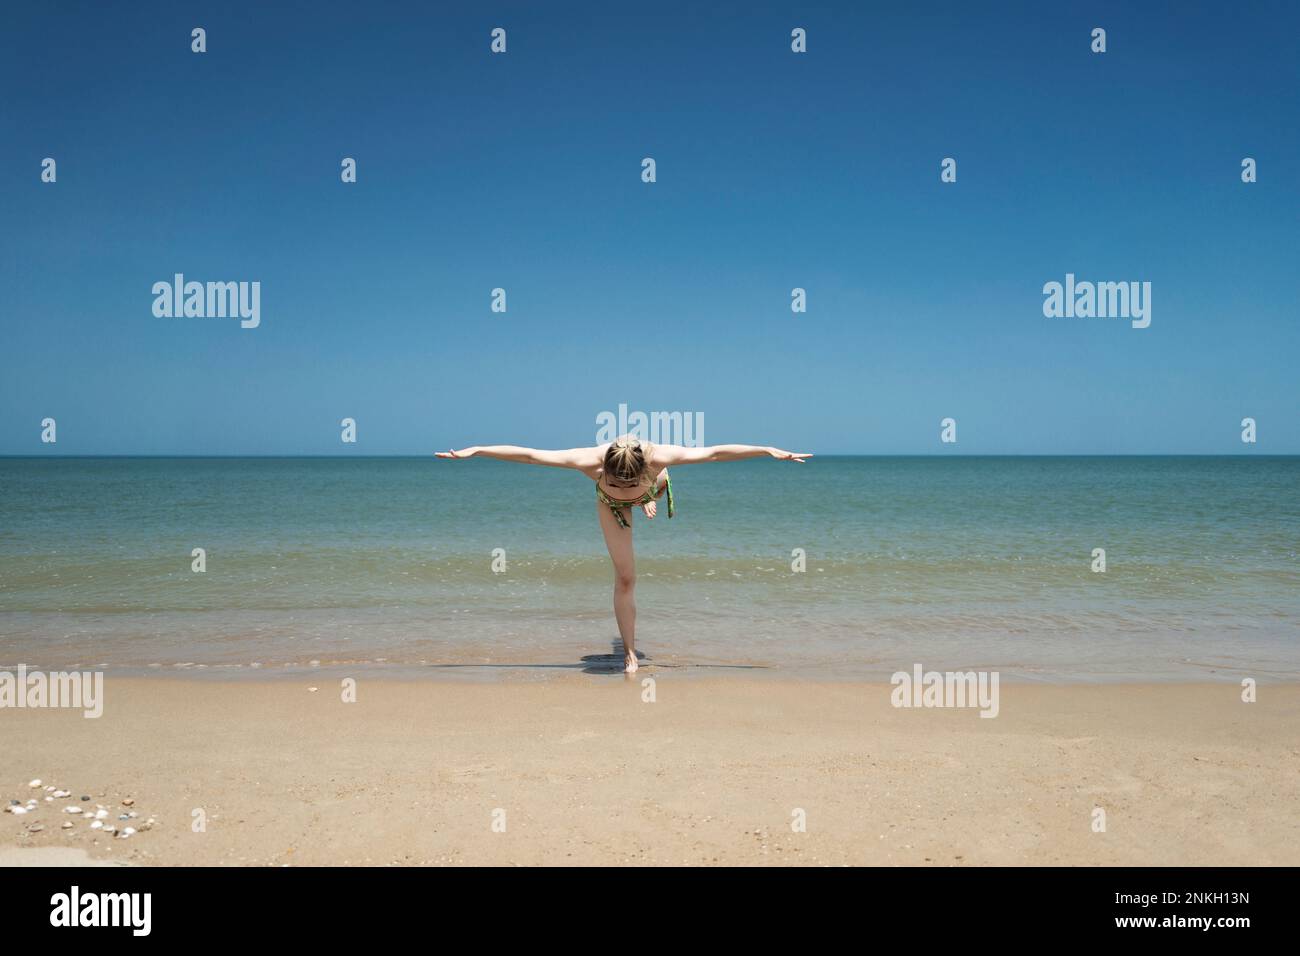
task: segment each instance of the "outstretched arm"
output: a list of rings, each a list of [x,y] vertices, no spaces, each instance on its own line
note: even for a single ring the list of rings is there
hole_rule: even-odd
[[[457,459],[476,457],[487,457],[522,463],[579,469],[595,467],[600,463],[599,449],[594,447],[557,450],[548,450],[508,445],[472,446],[463,449],[436,453],[438,458]]]
[[[772,447],[734,444],[698,447],[687,447],[675,445],[655,445],[653,455],[655,463],[663,467],[695,463],[738,460],[748,458],[768,456],[781,460],[797,461],[801,463],[808,458],[812,457],[811,453],[795,453]]]

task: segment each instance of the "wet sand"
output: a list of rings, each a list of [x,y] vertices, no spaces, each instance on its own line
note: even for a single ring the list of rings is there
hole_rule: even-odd
[[[982,865],[1300,865],[1300,685],[1261,685],[1256,703],[1243,703],[1237,683],[1072,685],[1002,684],[999,715],[987,720],[971,709],[894,709],[888,684],[655,675],[653,703],[640,680],[578,674],[486,682],[358,677],[355,703],[342,701],[343,670],[323,669],[308,676],[258,681],[109,676],[101,719],[66,710],[4,710],[0,803],[39,797],[40,810],[23,815],[0,814],[0,866],[39,862],[32,849],[84,850],[88,859],[147,865],[785,864]],[[85,794],[120,827],[153,817],[156,825],[125,839],[107,837],[59,810]],[[48,802],[31,779],[72,791],[72,797]],[[1105,832],[1094,832],[1097,808],[1105,811]]]

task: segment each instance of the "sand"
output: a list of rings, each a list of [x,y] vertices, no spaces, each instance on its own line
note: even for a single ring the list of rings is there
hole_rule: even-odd
[[[1297,865],[1300,859],[1300,685],[1262,685],[1257,703],[1243,703],[1236,683],[1074,685],[1002,684],[999,716],[986,720],[970,709],[893,709],[887,684],[655,675],[655,702],[644,702],[641,677],[579,675],[483,682],[360,676],[355,704],[341,701],[339,672],[320,671],[303,678],[229,681],[164,678],[108,678],[104,716],[94,721],[64,710],[1,710],[0,802],[46,795],[26,786],[33,777],[74,792],[22,818],[0,813],[0,863],[114,861],[140,865],[636,864],[879,865]],[[129,808],[158,823],[128,839],[106,838],[81,823],[64,832],[59,808],[82,794],[112,810],[111,821]],[[1105,832],[1094,832],[1095,808],[1105,810]],[[207,822],[200,833],[191,825],[198,809]]]

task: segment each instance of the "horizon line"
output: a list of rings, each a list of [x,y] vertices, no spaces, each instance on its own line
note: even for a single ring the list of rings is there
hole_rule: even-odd
[[[1123,452],[1000,453],[932,452],[835,452],[809,454],[814,458],[1289,458],[1300,457],[1300,452],[1245,452],[1223,453],[1171,452]],[[437,459],[435,454],[275,454],[180,454],[168,453],[134,454],[129,453],[113,454],[52,453],[48,454],[0,454],[0,460],[98,459],[173,460],[245,460],[249,459],[282,460],[306,459],[317,460],[382,460],[391,459],[412,460]]]

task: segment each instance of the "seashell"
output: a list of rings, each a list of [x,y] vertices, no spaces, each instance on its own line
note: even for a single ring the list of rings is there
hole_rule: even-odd
[[[64,813],[73,814],[82,814],[82,809],[75,805],[64,806],[63,811]]]
[[[90,829],[103,829],[103,823],[98,820],[93,820],[90,825]]]
[[[38,779],[34,779],[29,782],[29,788],[38,788],[42,786],[42,780]]]

